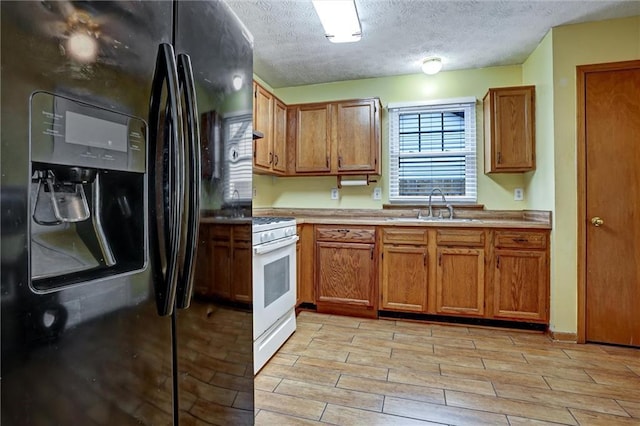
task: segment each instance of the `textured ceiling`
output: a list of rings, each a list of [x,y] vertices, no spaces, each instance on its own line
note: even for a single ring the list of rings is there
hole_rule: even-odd
[[[614,1],[592,0],[588,1],[568,0],[563,1],[477,0],[355,0],[362,27],[362,40],[356,43],[338,44],[330,43],[324,36],[323,29],[310,0],[227,0],[227,2],[248,28],[255,38],[254,72],[274,88],[356,79],[418,73],[423,59],[430,56],[441,56],[444,70],[452,70],[521,64],[536,47],[550,28],[566,24],[640,15],[640,0]]]

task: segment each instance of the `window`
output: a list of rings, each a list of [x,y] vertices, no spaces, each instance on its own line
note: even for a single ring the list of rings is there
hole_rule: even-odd
[[[440,188],[446,197],[447,201],[475,203],[477,199],[476,136],[476,124],[475,97],[416,104],[389,104],[389,150],[390,202],[423,202],[434,188]]]
[[[225,167],[224,178],[224,192],[223,197],[225,202],[235,203],[239,201],[244,202],[251,201],[252,197],[252,165],[253,158],[252,153],[253,149],[252,138],[252,115],[237,115],[223,118],[223,139],[226,149],[224,167]]]

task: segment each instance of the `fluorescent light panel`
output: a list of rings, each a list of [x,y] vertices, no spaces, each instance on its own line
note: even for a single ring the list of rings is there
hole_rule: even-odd
[[[312,2],[324,28],[326,37],[332,42],[336,43],[355,42],[361,40],[361,28],[355,5],[354,0],[313,0]]]

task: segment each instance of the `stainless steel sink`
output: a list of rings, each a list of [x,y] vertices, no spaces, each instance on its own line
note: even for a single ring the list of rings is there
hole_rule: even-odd
[[[447,223],[470,222],[476,221],[479,219],[463,218],[452,218],[454,219],[446,218],[433,218],[426,217],[422,218],[402,217],[392,217],[385,220],[392,222],[417,222],[440,223]]]

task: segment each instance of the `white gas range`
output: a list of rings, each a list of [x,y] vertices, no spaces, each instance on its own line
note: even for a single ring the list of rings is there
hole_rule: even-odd
[[[296,228],[295,218],[266,217],[254,217],[252,226],[253,230],[252,242],[253,254],[253,325],[254,347],[254,373],[257,373],[296,329],[295,305],[296,301],[296,243],[298,239]]]

